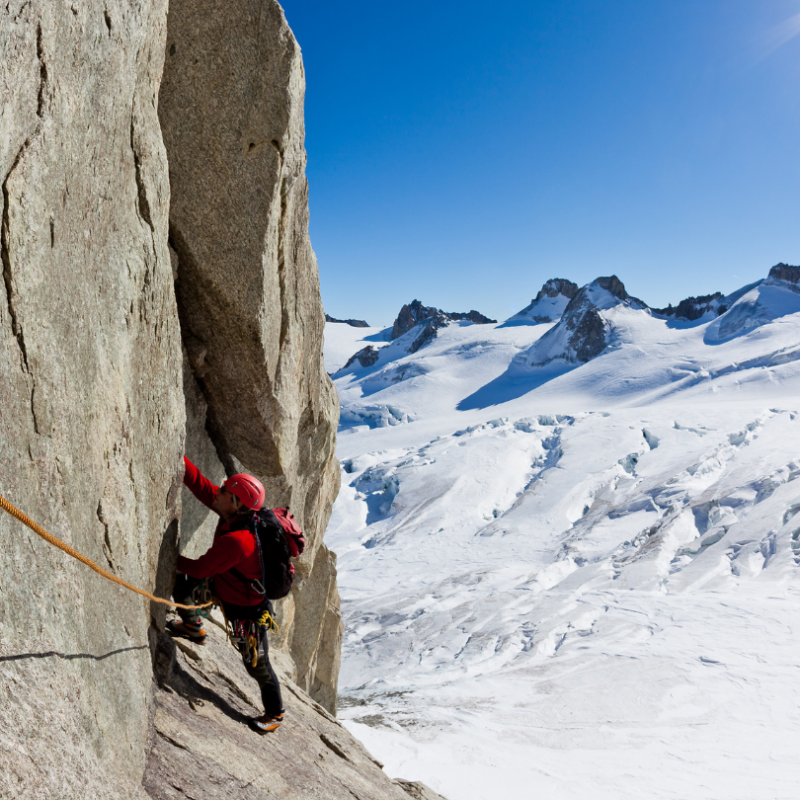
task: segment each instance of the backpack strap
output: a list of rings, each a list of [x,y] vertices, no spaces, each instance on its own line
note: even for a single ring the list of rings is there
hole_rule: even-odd
[[[254,524],[257,511],[249,519],[249,525],[248,529],[254,537],[256,546],[258,552],[261,575],[261,580],[248,578],[240,571],[234,567],[226,571],[235,577],[249,589],[262,597],[266,597],[266,589],[264,585],[265,575],[265,568],[260,540],[256,529],[257,523]]]

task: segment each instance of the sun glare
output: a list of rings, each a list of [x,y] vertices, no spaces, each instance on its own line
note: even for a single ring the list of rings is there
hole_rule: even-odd
[[[761,37],[759,60],[765,59],[794,38],[800,33],[800,12],[767,30]]]

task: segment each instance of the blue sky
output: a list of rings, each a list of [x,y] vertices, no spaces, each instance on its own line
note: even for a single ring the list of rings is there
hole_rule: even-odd
[[[600,275],[618,274],[630,292],[654,306],[717,290],[728,292],[761,277],[776,262],[800,263],[800,12],[800,0],[569,0],[480,2],[441,0],[392,2],[285,0],[283,7],[303,50],[307,84],[305,112],[312,242],[319,261],[324,306],[332,316],[365,318],[372,324],[390,324],[402,304],[415,298],[450,311],[477,310],[502,320],[528,303],[548,277],[565,277],[582,284]]]

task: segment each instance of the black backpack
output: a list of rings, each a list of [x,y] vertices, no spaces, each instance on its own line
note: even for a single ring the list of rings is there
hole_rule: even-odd
[[[292,588],[296,568],[290,559],[300,555],[306,546],[303,533],[287,508],[263,509],[252,513],[249,522],[249,529],[255,536],[262,573],[261,582],[246,578],[238,569],[232,567],[229,571],[252,590],[261,596],[273,600],[285,597]]]

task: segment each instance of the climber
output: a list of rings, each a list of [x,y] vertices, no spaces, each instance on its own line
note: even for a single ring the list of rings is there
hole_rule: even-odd
[[[246,635],[237,640],[246,670],[259,684],[265,711],[263,716],[253,720],[251,726],[261,734],[277,729],[283,719],[284,713],[279,682],[269,661],[265,620],[265,610],[273,617],[271,602],[256,590],[262,577],[262,569],[255,536],[249,525],[249,515],[263,506],[265,494],[262,484],[252,476],[244,474],[232,475],[220,488],[211,483],[188,458],[184,457],[185,466],[184,483],[197,499],[220,516],[211,548],[197,560],[179,556],[173,597],[176,602],[190,605],[198,601],[198,593],[208,581],[234,631],[249,630],[255,633],[258,662],[253,666],[253,654]],[[201,644],[205,642],[206,636],[202,621],[195,611],[178,609],[181,620],[171,620],[167,625],[168,632]]]

